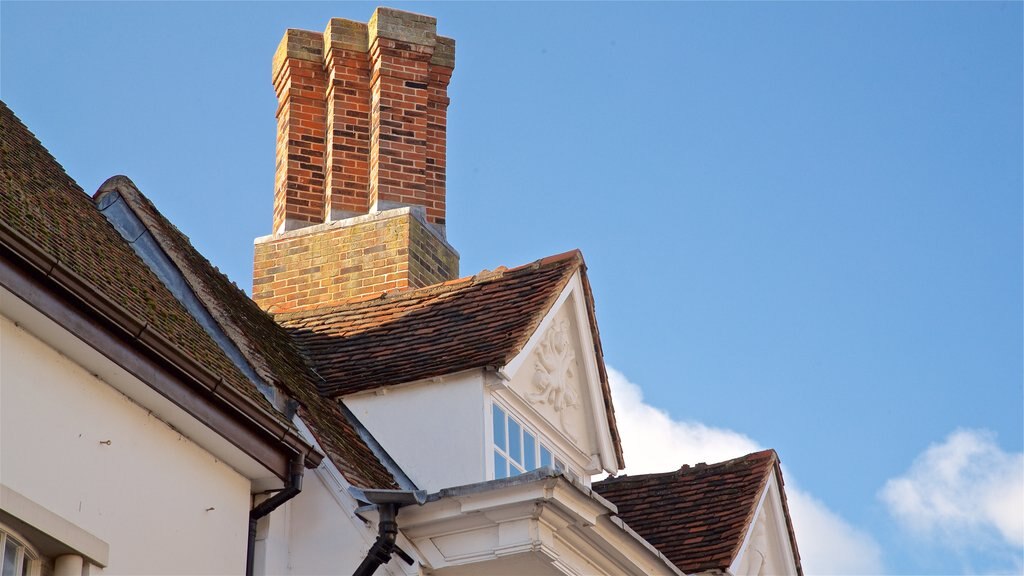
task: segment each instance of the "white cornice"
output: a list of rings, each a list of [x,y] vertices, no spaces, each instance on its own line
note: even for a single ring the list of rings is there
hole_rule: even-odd
[[[614,507],[606,500],[587,488],[547,469],[541,469],[521,476],[443,490],[430,496],[428,503],[422,507],[403,508],[399,521],[400,529],[419,549],[434,570],[455,566],[471,566],[482,574],[518,562],[531,566],[549,566],[551,574],[667,575],[678,576],[682,574],[671,562],[614,516]]]

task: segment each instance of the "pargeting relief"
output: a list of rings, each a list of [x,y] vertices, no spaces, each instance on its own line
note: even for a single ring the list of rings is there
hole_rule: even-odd
[[[572,387],[571,382],[575,375],[576,356],[572,346],[568,321],[564,319],[557,319],[548,330],[537,346],[535,368],[532,382],[537,392],[527,393],[527,399],[533,404],[548,404],[559,416],[559,423],[562,430],[573,442],[577,441],[569,431],[565,419],[566,409],[577,406],[579,401],[578,392]]]

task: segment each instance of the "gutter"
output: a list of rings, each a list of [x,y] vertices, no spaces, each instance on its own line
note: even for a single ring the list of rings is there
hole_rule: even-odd
[[[34,268],[40,279],[0,253],[0,268],[8,268],[10,273],[0,274],[0,284],[114,361],[197,419],[215,430],[284,481],[289,478],[288,459],[302,454],[306,467],[315,468],[324,459],[299,434],[294,427],[285,424],[255,404],[251,399],[224,383],[223,377],[214,374],[160,334],[150,329],[149,323],[110,298],[89,281],[79,275],[59,259],[52,256],[5,222],[0,220],[0,246]],[[117,351],[102,347],[98,341],[126,347],[147,360],[131,362]],[[272,442],[280,444],[293,456],[276,455],[265,445]],[[102,327],[83,322],[83,313],[101,321]],[[255,446],[253,432],[261,439],[262,446]],[[175,385],[182,389],[169,389]]]

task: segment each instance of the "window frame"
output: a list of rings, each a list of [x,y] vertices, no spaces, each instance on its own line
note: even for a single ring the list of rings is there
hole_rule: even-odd
[[[13,542],[15,550],[14,572],[12,576],[39,576],[43,559],[33,545],[22,535],[4,524],[0,523],[0,576],[3,576],[3,568],[6,555],[8,542]]]
[[[567,458],[554,447],[554,443],[538,431],[536,427],[526,424],[524,418],[506,404],[495,397],[490,397],[488,416],[490,423],[488,434],[487,467],[489,471],[488,480],[511,478],[545,466],[542,456],[544,449],[550,454],[550,468],[562,472],[572,479],[579,481],[581,477]],[[522,463],[512,458],[509,450],[511,442],[509,433],[511,428],[509,422],[513,422],[519,427],[519,450],[523,454]],[[534,467],[527,470],[525,451],[527,433],[534,438]],[[504,448],[497,443],[495,433],[497,429],[495,419],[497,409],[504,414],[503,429]],[[499,476],[498,465],[499,456],[505,463],[506,472]]]

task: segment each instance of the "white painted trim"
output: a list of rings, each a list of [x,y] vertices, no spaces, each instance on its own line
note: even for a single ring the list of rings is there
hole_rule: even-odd
[[[619,470],[608,419],[603,388],[598,364],[593,336],[593,328],[590,324],[590,316],[588,310],[580,272],[578,270],[571,279],[576,295],[573,300],[576,307],[577,318],[584,321],[577,323],[579,338],[586,359],[585,366],[591,394],[591,407],[602,467],[610,474],[616,474]]]
[[[759,496],[751,521],[746,528],[743,542],[733,561],[728,570],[729,574],[735,574],[746,552],[746,550],[752,537],[757,520],[761,511],[770,488],[774,480],[774,468],[770,473],[769,479],[765,484],[764,488]]]
[[[592,328],[580,271],[577,269],[520,352],[500,370],[510,380],[515,377],[568,299],[572,296],[577,330],[577,336],[581,349],[591,412],[591,420],[603,471],[614,474],[619,471],[617,458],[611,433],[596,354]],[[556,430],[557,434],[572,445],[562,432]],[[539,416],[535,409],[530,407],[531,412]],[[584,454],[588,460],[592,454]]]
[[[779,536],[778,540],[782,545],[782,549],[775,551],[784,561],[790,574],[797,574],[796,566],[792,551],[792,544],[785,520],[785,510],[782,505],[781,496],[781,489],[773,466],[768,479],[760,496],[751,521],[747,528],[742,546],[741,546],[727,572],[731,574],[736,574],[742,563],[759,518],[767,502],[769,509],[768,517],[773,517],[774,523],[774,528]]]
[[[536,346],[554,319],[554,317],[561,308],[565,301],[574,291],[576,284],[570,279],[550,308],[545,314],[538,326],[518,354],[504,366],[501,370],[510,380],[514,378],[528,357],[530,353]],[[575,271],[573,279],[579,279],[579,271]]]
[[[779,536],[778,540],[781,549],[778,552],[781,558],[785,558],[785,563],[791,574],[797,574],[796,561],[795,557],[792,552],[793,548],[793,544],[786,520],[786,511],[782,501],[782,486],[778,483],[773,470],[772,482],[775,488],[772,492],[771,501],[771,507],[775,522],[775,528]]]
[[[400,522],[406,535],[420,546],[434,570],[457,566],[465,567],[513,555],[532,555],[545,557],[566,574],[575,574],[582,567],[571,563],[574,555],[593,565],[599,572],[586,571],[591,574],[683,576],[668,559],[615,516],[616,508],[596,493],[559,475],[535,471],[518,477],[445,489],[430,496],[427,504],[418,508],[404,508]],[[445,555],[436,544],[437,539],[458,535],[472,545]],[[487,564],[480,564],[477,573],[487,573]],[[529,524],[529,530],[522,529],[524,522]],[[558,550],[569,551],[566,556]]]
[[[38,531],[58,544],[71,550],[91,563],[101,567],[107,567],[109,555],[109,544],[87,531],[5,485],[0,484],[0,511]]]

